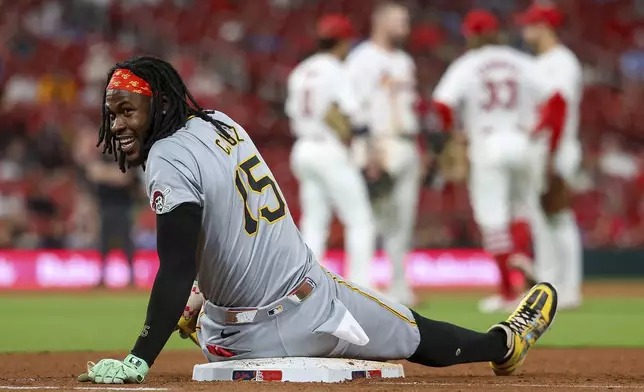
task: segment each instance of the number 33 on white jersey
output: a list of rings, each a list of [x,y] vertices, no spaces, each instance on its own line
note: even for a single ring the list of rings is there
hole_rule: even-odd
[[[536,122],[539,106],[545,102],[556,92],[556,88],[538,66],[532,57],[508,46],[496,45],[489,45],[468,51],[451,64],[434,91],[433,99],[458,111],[466,133],[473,143],[492,132],[505,131],[516,131],[528,133],[533,130]]]

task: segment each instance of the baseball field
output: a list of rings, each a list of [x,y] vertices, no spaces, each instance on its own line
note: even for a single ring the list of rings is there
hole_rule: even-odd
[[[560,313],[552,329],[530,354],[519,375],[505,378],[494,377],[486,364],[466,365],[440,369],[433,369],[404,363],[407,377],[403,381],[365,380],[334,385],[238,382],[215,385],[190,381],[193,364],[204,362],[200,351],[188,341],[173,337],[152,370],[144,384],[119,387],[89,385],[76,382],[76,376],[84,371],[86,360],[97,361],[106,357],[122,358],[133,343],[144,319],[148,293],[141,291],[99,291],[32,293],[8,292],[0,294],[0,312],[3,316],[0,325],[0,390],[107,390],[192,391],[218,390],[235,391],[277,390],[310,391],[410,391],[421,390],[444,391],[471,391],[618,390],[644,390],[644,282],[639,281],[591,282],[585,285],[586,301],[581,309]],[[483,293],[438,291],[425,293],[425,302],[416,309],[432,318],[446,320],[477,329],[484,329],[504,315],[480,315],[476,310],[476,301]]]

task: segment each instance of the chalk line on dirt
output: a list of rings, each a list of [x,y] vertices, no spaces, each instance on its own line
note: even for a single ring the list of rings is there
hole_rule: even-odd
[[[138,387],[113,387],[109,386],[99,387],[98,386],[94,387],[69,387],[47,386],[4,386],[0,385],[0,390],[61,390],[59,389],[70,390],[87,391],[91,390],[112,391],[167,391],[169,388]]]
[[[379,382],[373,385],[393,385],[402,386],[409,385],[420,386],[443,387],[476,388],[484,386],[487,388],[492,388],[496,387],[501,388],[506,388],[510,387],[515,388],[541,388],[564,389],[572,388],[597,389],[605,390],[606,389],[644,389],[644,385],[639,384],[633,385],[620,385],[598,384],[550,384],[528,383],[504,383],[492,384],[483,382],[475,383],[453,383],[433,382],[429,381],[425,382],[406,382]]]
[[[644,385],[621,385],[599,384],[550,384],[528,383],[501,383],[497,384],[483,383],[455,383],[433,382],[378,382],[373,385],[412,386],[447,387],[472,388],[479,388],[483,386],[487,388],[541,388],[564,389],[597,389],[601,390],[614,389],[644,389]],[[168,391],[173,390],[170,388],[138,387],[111,387],[107,386],[81,387],[37,386],[4,386],[0,385],[0,390],[61,390],[94,391],[98,390],[105,391]]]

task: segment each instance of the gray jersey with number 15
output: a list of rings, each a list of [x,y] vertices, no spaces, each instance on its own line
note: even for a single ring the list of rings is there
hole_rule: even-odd
[[[304,276],[314,261],[291,216],[283,196],[271,172],[245,130],[223,113],[211,112],[210,116],[217,121],[227,130],[229,135],[218,133],[213,125],[199,118],[189,118],[184,128],[154,144],[148,156],[145,174],[148,194],[153,211],[157,214],[168,213],[182,203],[195,203],[203,207],[202,228],[198,258],[199,285],[206,298],[216,305],[227,307],[257,307],[266,305],[286,295]]]

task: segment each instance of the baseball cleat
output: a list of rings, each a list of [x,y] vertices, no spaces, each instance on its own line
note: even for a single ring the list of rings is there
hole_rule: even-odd
[[[499,362],[490,362],[491,367],[497,376],[507,376],[516,371],[522,364],[529,350],[548,329],[554,320],[557,309],[557,293],[554,287],[548,283],[538,283],[527,292],[514,312],[507,320],[491,327],[490,330],[501,329],[507,334],[507,342],[508,352],[505,358]]]

